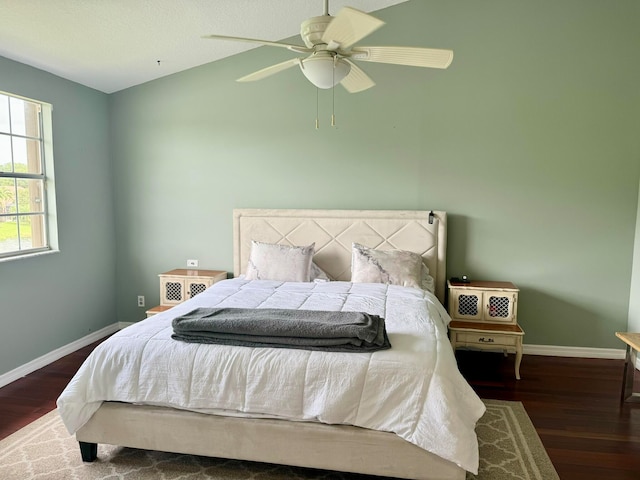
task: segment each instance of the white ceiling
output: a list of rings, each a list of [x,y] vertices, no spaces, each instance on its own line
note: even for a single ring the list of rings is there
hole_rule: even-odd
[[[224,41],[204,40],[200,36],[212,33],[276,41],[299,34],[300,23],[309,17],[323,15],[324,0],[0,0],[0,56],[21,62],[104,92],[110,93],[229,56],[256,47],[251,44]],[[345,5],[369,12],[404,2],[405,0],[334,0],[329,2],[329,13],[334,14]]]

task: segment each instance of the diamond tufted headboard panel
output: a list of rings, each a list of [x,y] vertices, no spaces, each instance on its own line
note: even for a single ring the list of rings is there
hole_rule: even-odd
[[[433,224],[429,223],[429,211],[321,210],[236,209],[233,213],[234,247],[234,277],[244,273],[249,256],[252,240],[289,245],[307,245],[315,241],[316,253],[313,261],[334,280],[350,281],[351,245],[356,242],[372,248],[387,250],[396,249],[412,251],[421,255],[436,283],[436,296],[444,303],[446,279],[446,239],[447,225],[446,212],[433,211]]]

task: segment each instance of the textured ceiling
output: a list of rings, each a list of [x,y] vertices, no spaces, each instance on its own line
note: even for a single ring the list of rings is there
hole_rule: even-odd
[[[199,37],[211,33],[274,40],[279,40],[299,34],[300,23],[309,17],[323,15],[324,0],[0,0],[0,55],[38,68],[107,93],[110,93],[229,56],[256,47],[250,44],[223,41],[205,40]],[[329,2],[329,13],[334,14],[345,5],[369,12],[404,2],[405,0],[335,0]]]

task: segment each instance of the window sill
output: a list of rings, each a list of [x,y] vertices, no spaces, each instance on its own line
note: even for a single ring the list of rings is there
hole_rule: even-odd
[[[58,253],[61,251],[57,249],[51,249],[49,250],[39,251],[31,253],[28,253],[21,255],[6,257],[0,257],[0,263],[18,260],[25,259],[52,254]]]

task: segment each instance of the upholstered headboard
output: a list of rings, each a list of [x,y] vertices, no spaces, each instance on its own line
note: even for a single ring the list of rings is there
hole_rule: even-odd
[[[234,221],[234,276],[244,273],[249,257],[252,240],[289,245],[307,245],[315,242],[314,262],[334,280],[349,281],[351,274],[351,248],[353,241],[372,248],[384,250],[398,249],[412,251],[421,255],[436,283],[436,296],[444,303],[446,280],[446,237],[447,227],[446,212],[436,211],[311,210],[237,209],[233,211]]]

